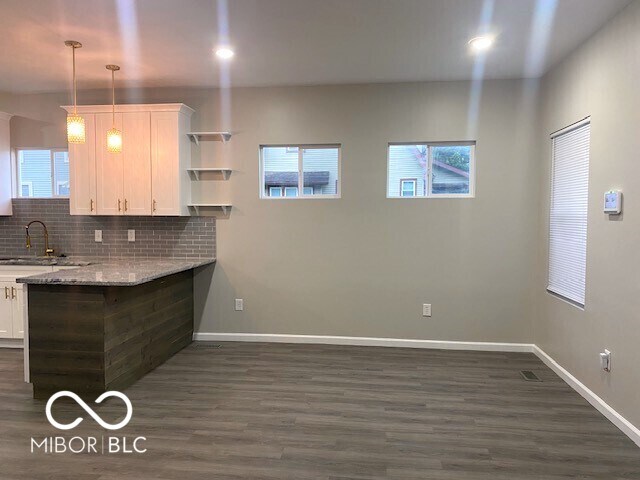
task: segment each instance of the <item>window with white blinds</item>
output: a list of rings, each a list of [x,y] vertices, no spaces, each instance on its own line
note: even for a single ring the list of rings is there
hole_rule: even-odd
[[[581,306],[585,304],[588,193],[590,132],[590,122],[585,120],[552,136],[552,174],[550,212],[549,269],[548,290]]]

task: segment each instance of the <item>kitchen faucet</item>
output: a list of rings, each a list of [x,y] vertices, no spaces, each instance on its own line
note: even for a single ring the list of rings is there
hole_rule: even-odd
[[[31,237],[29,231],[30,226],[35,223],[38,223],[42,225],[44,232],[45,256],[49,257],[54,253],[53,249],[49,248],[48,233],[47,227],[43,222],[38,220],[34,220],[27,224],[25,228],[26,232],[26,248],[29,249],[31,248]]]

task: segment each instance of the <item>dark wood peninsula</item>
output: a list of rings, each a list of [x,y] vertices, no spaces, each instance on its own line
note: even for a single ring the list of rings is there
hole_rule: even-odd
[[[28,284],[28,339],[30,374],[35,398],[46,398],[60,390],[68,390],[80,395],[91,396],[107,391],[124,389],[192,342],[194,324],[193,269],[214,261],[144,261],[130,262],[126,265],[104,264],[23,278],[17,281]]]

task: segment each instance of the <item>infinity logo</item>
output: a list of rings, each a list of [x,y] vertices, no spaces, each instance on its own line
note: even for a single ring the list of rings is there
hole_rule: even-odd
[[[79,417],[71,423],[67,424],[62,424],[53,419],[51,412],[51,408],[53,404],[58,398],[65,397],[70,397],[77,403],[102,427],[109,430],[119,430],[128,424],[132,416],[133,408],[131,403],[127,396],[120,392],[116,391],[108,391],[99,396],[94,402],[100,404],[104,399],[111,397],[118,397],[124,402],[127,408],[127,413],[124,419],[120,422],[116,424],[110,424],[102,420],[91,407],[88,406],[79,396],[72,392],[68,391],[61,391],[51,396],[46,405],[46,415],[49,422],[56,428],[62,430],[69,430],[74,428],[82,422],[83,418]]]

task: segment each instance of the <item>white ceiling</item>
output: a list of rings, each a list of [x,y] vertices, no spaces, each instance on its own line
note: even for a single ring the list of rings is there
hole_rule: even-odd
[[[67,39],[79,40],[85,46],[77,54],[78,89],[107,87],[111,76],[103,65],[115,62],[123,67],[117,78],[127,86],[214,86],[227,83],[212,49],[224,36],[225,29],[237,54],[227,67],[231,86],[291,85],[469,79],[473,76],[475,58],[469,54],[467,42],[474,35],[487,31],[498,35],[495,48],[485,57],[484,78],[518,78],[539,76],[589,37],[631,0],[217,0],[1,0],[0,5],[0,91],[17,92],[57,91],[70,88],[70,50],[62,44]],[[229,15],[220,15],[226,4]]]

